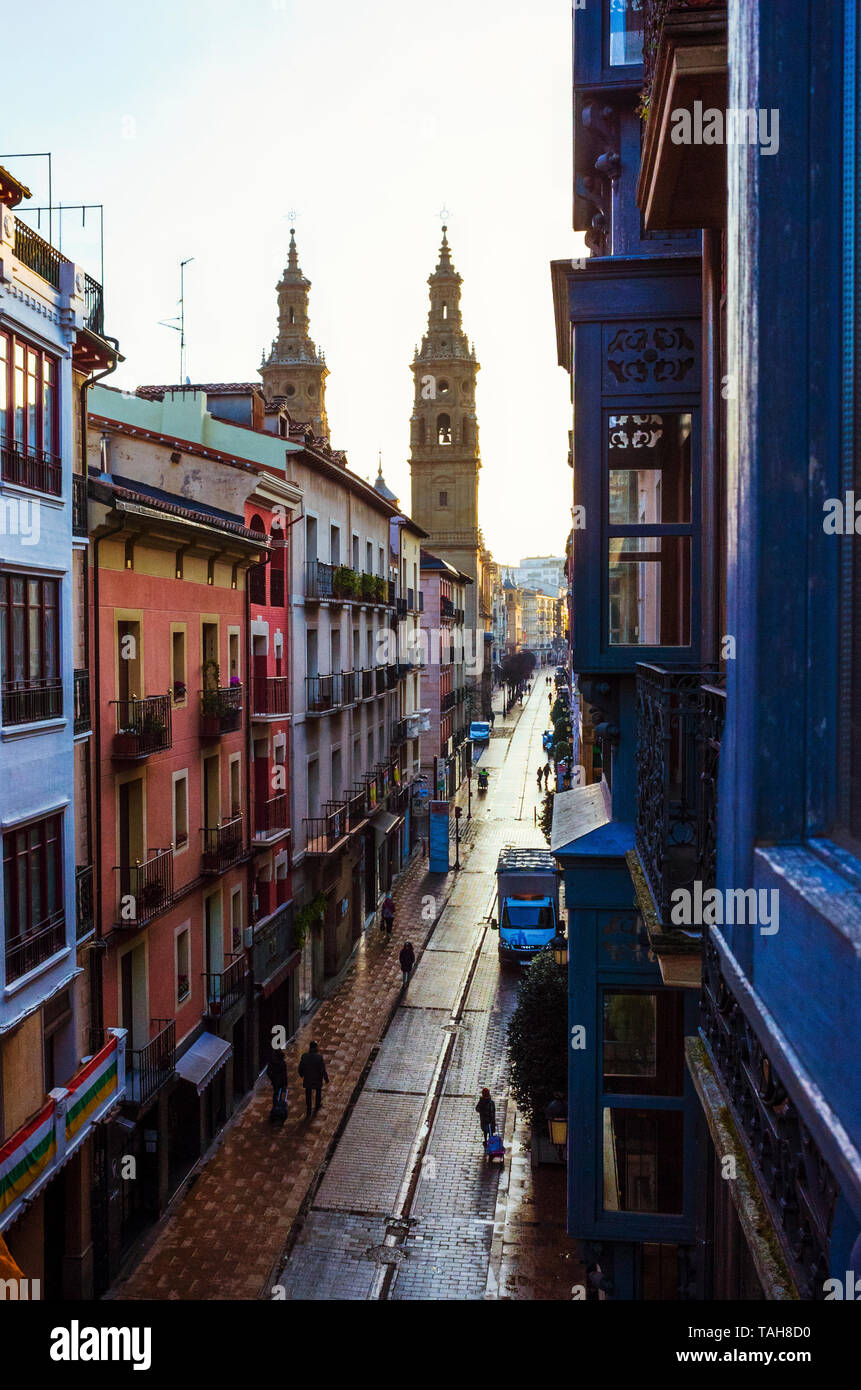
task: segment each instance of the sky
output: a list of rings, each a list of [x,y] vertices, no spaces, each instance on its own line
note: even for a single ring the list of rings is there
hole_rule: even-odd
[[[179,334],[159,323],[178,314],[179,261],[193,257],[184,274],[188,374],[193,382],[251,380],[276,332],[276,285],[286,260],[292,209],[301,267],[311,282],[311,334],[328,359],[327,408],[333,447],[345,449],[351,469],[374,478],[380,450],[387,483],[409,509],[409,421],[414,394],[410,361],[428,321],[427,277],[436,265],[445,208],[454,263],[462,276],[463,323],[481,363],[476,397],[482,461],[479,492],[480,525],[496,559],[510,564],[529,554],[561,553],[570,524],[571,475],[566,462],[571,413],[568,376],[557,364],[549,261],[583,254],[582,238],[571,230],[571,9],[567,0],[436,0],[431,6],[403,0],[151,0],[147,7],[93,0],[82,13],[63,0],[42,0],[39,23],[51,37],[35,62],[8,65],[1,156],[51,150],[54,202],[103,204],[106,331],[118,338],[126,361],[110,382],[120,388],[179,379]],[[97,277],[101,274],[98,213],[64,212],[61,249]],[[18,5],[3,17],[6,51],[26,53],[32,42],[32,13]],[[46,160],[2,159],[33,189],[33,204],[47,204]]]

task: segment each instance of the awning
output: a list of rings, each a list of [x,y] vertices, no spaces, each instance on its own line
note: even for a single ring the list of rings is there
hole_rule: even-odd
[[[394,827],[398,825],[403,818],[385,811],[380,811],[373,816],[371,821],[377,837],[378,842],[384,840]]]
[[[194,1084],[199,1096],[232,1054],[232,1045],[213,1034],[206,1032],[175,1062],[175,1068],[182,1078]]]

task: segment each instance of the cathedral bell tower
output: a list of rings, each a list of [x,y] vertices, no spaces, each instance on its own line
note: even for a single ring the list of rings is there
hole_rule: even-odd
[[[294,231],[291,227],[288,262],[277,288],[278,300],[278,338],[273,342],[269,358],[264,357],[259,369],[266,398],[284,397],[291,416],[298,421],[310,423],[316,435],[328,437],[329,430],[325,407],[325,381],[328,374],[324,354],[318,351],[309,334],[308,298],[311,283],[303,274],[299,266]]]
[[[481,544],[478,521],[478,475],[480,464],[475,398],[475,386],[479,363],[462,327],[460,300],[461,277],[452,265],[445,225],[437,269],[429,276],[430,304],[427,330],[411,365],[414,376],[414,404],[411,420],[411,516],[430,535],[424,546],[471,577],[474,582],[467,590],[467,625],[477,629],[477,597],[480,586],[479,555]]]

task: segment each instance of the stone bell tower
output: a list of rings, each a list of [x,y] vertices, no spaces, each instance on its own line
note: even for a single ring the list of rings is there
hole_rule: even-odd
[[[424,546],[470,576],[474,582],[467,589],[466,625],[476,630],[485,625],[479,618],[481,540],[478,522],[478,475],[480,464],[475,398],[475,386],[479,363],[462,327],[460,301],[461,278],[452,265],[445,225],[437,267],[429,277],[430,305],[427,330],[411,365],[414,376],[414,404],[411,420],[411,516],[430,535]]]
[[[316,435],[328,437],[329,430],[325,407],[325,381],[328,374],[324,354],[318,351],[309,334],[308,298],[311,282],[304,276],[298,263],[294,229],[291,228],[288,261],[277,288],[278,300],[278,338],[273,342],[269,358],[264,357],[259,369],[266,397],[270,400],[278,396],[284,397],[291,415],[295,420],[310,423]]]

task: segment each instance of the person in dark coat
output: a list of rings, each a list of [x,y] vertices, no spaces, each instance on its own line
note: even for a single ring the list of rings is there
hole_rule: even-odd
[[[286,1061],[281,1050],[271,1046],[269,1061],[265,1071],[273,1089],[273,1106],[280,1100],[287,1101],[288,1077]]]
[[[302,1055],[299,1065],[299,1074],[303,1081],[306,1101],[306,1116],[310,1117],[312,1110],[311,1095],[315,1091],[316,1100],[314,1108],[314,1114],[321,1108],[322,1098],[322,1084],[329,1081],[324,1059],[315,1041],[311,1041],[307,1052]]]
[[[495,1104],[491,1096],[489,1089],[484,1087],[475,1109],[479,1116],[483,1138],[483,1142],[486,1146],[489,1136],[495,1132],[496,1124]]]
[[[385,933],[387,938],[391,936],[395,914],[395,903],[389,894],[383,902],[381,913],[381,928]]]
[[[406,987],[409,982],[411,972],[415,963],[415,953],[411,944],[408,940],[402,948],[399,954],[399,961],[402,971],[403,980],[402,981],[403,987]]]

